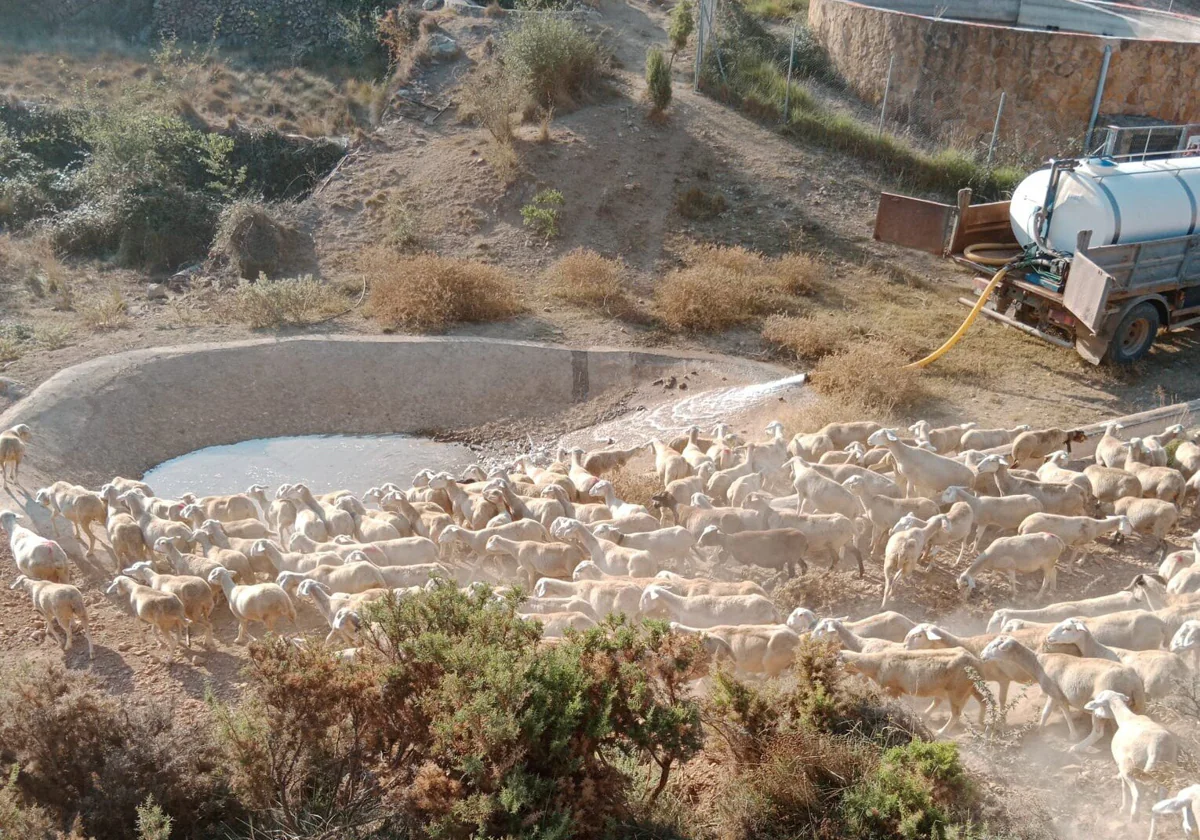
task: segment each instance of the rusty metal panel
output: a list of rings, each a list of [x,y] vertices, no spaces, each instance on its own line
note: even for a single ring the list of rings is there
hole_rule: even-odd
[[[970,206],[960,204],[957,222],[949,249],[950,253],[960,253],[968,246],[979,244],[1011,244],[1016,246],[1017,242],[1012,231],[1009,213],[1010,202],[1005,201]]]
[[[1093,333],[1098,333],[1104,321],[1110,291],[1113,284],[1113,277],[1091,259],[1095,250],[1084,253],[1077,253],[1072,261],[1063,296],[1063,306]]]
[[[939,255],[944,253],[947,236],[954,216],[955,206],[885,192],[881,193],[874,234],[876,240],[925,251]]]

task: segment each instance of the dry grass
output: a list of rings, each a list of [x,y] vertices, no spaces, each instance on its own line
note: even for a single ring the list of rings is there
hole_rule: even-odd
[[[72,344],[73,330],[65,325],[57,324],[45,324],[37,327],[34,332],[34,340],[43,348],[49,350],[61,349]]]
[[[693,220],[708,220],[714,218],[724,212],[727,208],[727,203],[724,195],[718,192],[709,193],[697,187],[693,187],[678,195],[676,202],[676,211],[685,218]]]
[[[762,333],[764,340],[787,351],[799,361],[814,362],[846,348],[850,342],[860,339],[865,333],[865,329],[850,316],[840,313],[820,313],[802,317],[772,316],[765,321]]]
[[[632,504],[638,504],[649,507],[651,503],[651,497],[663,489],[656,473],[638,471],[627,465],[619,468],[606,476],[613,485],[617,498]]]
[[[474,261],[423,254],[411,257],[401,257],[389,249],[376,247],[368,250],[360,257],[359,268],[367,276],[370,289],[368,309],[370,315],[386,327],[401,327],[427,331],[443,329],[457,322],[484,322],[507,319],[524,310],[514,278],[502,269]]]
[[[921,371],[903,368],[907,361],[893,345],[879,340],[864,340],[823,358],[812,371],[811,380],[813,388],[820,394],[840,404],[856,404],[863,409],[863,416],[886,417],[909,414],[930,397]]]
[[[499,182],[506,187],[515,182],[521,171],[520,158],[512,142],[506,142],[492,141],[486,148],[482,155],[492,168]]]
[[[270,280],[261,275],[257,282],[241,284],[224,303],[223,314],[227,320],[243,323],[252,328],[274,328],[282,326],[312,324],[344,311],[348,302],[336,289],[308,276],[292,279]]]
[[[90,295],[75,302],[74,308],[82,325],[93,331],[108,331],[122,329],[129,326],[128,303],[119,287],[113,286],[105,292]]]
[[[616,260],[608,259],[593,251],[578,247],[556,261],[546,272],[550,292],[556,297],[580,307],[597,310],[614,317],[626,317],[636,311],[636,306],[624,282],[624,266]]]
[[[785,293],[795,295],[814,295],[821,287],[821,279],[828,270],[828,266],[823,265],[820,261],[810,255],[801,253],[784,254],[771,263],[770,270],[775,276],[777,286]]]
[[[264,67],[262,61],[242,61],[237,51],[219,52],[203,48],[160,51],[157,56],[147,49],[116,40],[86,43],[75,37],[58,41],[51,39],[29,47],[13,47],[0,54],[0,95],[67,105],[81,104],[86,89],[88,97],[120,96],[130,88],[129,80],[144,80],[147,97],[165,88],[207,122],[222,125],[235,119],[244,126],[269,126],[310,136],[348,134],[358,127],[368,127],[380,116],[383,99],[391,90],[389,83],[367,84],[336,68]]]
[[[671,329],[705,332],[721,331],[753,321],[766,314],[795,311],[795,294],[789,290],[798,287],[797,272],[793,264],[767,258],[760,254],[740,247],[698,245],[688,249],[684,256],[686,267],[668,274],[657,287],[656,300],[659,317]]]
[[[24,354],[24,349],[21,344],[15,337],[7,336],[0,336],[0,363],[18,360]]]

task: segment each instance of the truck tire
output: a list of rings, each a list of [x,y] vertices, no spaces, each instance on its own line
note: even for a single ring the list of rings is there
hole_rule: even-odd
[[[1143,301],[1130,309],[1120,322],[1112,338],[1109,349],[1109,359],[1115,364],[1129,364],[1142,358],[1148,352],[1155,341],[1160,327],[1160,318],[1157,308],[1150,301]]]

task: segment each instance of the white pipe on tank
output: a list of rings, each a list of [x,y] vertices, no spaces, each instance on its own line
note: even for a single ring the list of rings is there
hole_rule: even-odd
[[[1187,235],[1196,232],[1200,218],[1200,157],[1180,157],[1157,160],[1119,163],[1101,157],[1082,161],[1073,169],[1062,169],[1050,213],[1049,224],[1042,247],[1073,254],[1079,231],[1092,230],[1092,245],[1126,244]],[[1024,247],[1038,240],[1039,215],[1046,200],[1051,171],[1046,169],[1031,173],[1015,190],[1010,205],[1010,221],[1018,242]]]

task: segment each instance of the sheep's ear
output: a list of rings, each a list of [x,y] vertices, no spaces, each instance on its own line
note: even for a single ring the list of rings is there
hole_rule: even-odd
[[[890,441],[897,441],[898,437],[890,430],[886,430],[885,433],[886,438]]]
[[[944,639],[943,634],[935,627],[930,626],[926,628],[925,633],[926,637],[932,641],[940,641]]]

